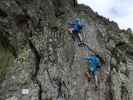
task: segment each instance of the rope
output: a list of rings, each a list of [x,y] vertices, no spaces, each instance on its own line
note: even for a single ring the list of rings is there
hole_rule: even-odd
[[[109,67],[110,67],[109,76],[109,80],[111,80],[111,68],[112,60],[112,56],[110,56]]]
[[[81,45],[80,46],[85,48],[83,50],[90,51],[95,51],[89,47],[86,43],[81,43]],[[84,47],[86,46],[87,48]]]

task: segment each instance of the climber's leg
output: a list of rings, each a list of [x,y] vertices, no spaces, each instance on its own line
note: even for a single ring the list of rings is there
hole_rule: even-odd
[[[99,87],[98,86],[98,72],[95,65],[96,64],[90,63],[89,67],[90,65],[90,68],[89,69],[91,74],[93,77],[95,84],[95,88]]]
[[[78,40],[76,41],[81,42],[80,35],[79,37],[79,32],[78,31],[73,29],[72,31],[73,37],[74,35],[74,40]]]
[[[73,41],[75,41],[75,37],[73,33],[72,35],[71,33]]]
[[[81,44],[81,40],[80,33],[76,32],[74,32],[74,34],[79,44],[80,42]]]
[[[78,38],[79,42],[82,42],[82,38],[81,33],[78,33]]]
[[[96,75],[94,76],[95,80],[95,86],[97,89],[98,85],[98,76]]]
[[[86,81],[90,81],[91,80],[91,76],[89,72],[87,72],[89,71],[85,72],[85,74],[84,74],[86,79],[88,80]]]
[[[96,70],[94,73],[95,85],[96,89],[98,86],[98,79],[99,71]]]
[[[93,72],[91,70],[91,64],[89,64],[88,69],[88,70],[89,71],[85,72],[85,76],[88,81],[90,81],[93,75]]]
[[[74,29],[73,28],[69,28],[68,31],[72,37],[73,41],[75,41],[75,36]]]
[[[73,31],[73,35],[75,39],[75,40],[79,41],[78,38],[78,33],[75,31]]]

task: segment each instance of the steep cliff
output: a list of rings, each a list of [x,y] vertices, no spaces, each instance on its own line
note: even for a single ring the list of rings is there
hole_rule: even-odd
[[[133,78],[132,79],[133,72],[133,33],[129,30],[120,30],[116,23],[110,21],[94,12],[88,7],[84,5],[79,5],[76,0],[1,0],[0,3],[0,80],[1,78],[0,87],[0,100],[132,100],[133,98],[133,84],[132,86]],[[99,76],[99,85],[97,89],[95,89],[94,82],[92,79],[89,83],[85,78],[83,73],[87,71],[87,64],[83,64],[80,60],[80,52],[82,48],[78,46],[78,43],[73,41],[70,34],[66,30],[68,22],[72,20],[77,17],[81,18],[86,24],[86,26],[83,30],[82,35],[84,42],[88,44],[92,49],[96,49],[106,60],[106,64],[102,68],[101,74]]]

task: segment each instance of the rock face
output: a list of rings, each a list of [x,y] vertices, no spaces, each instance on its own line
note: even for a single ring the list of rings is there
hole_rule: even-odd
[[[111,22],[107,19],[93,12],[89,7],[82,5],[77,4],[77,0],[1,0],[0,3],[0,81],[0,100],[133,100],[133,77],[132,79],[133,71],[133,35],[131,31],[127,30],[120,30],[115,22]],[[97,89],[95,89],[94,80],[92,80],[89,82],[85,79],[84,74],[87,70],[87,64],[83,64],[80,60],[80,52],[82,48],[78,46],[78,43],[73,41],[70,34],[66,31],[67,23],[76,17],[80,17],[86,24],[86,26],[83,30],[82,35],[84,42],[88,44],[92,49],[96,49],[106,60],[106,64],[102,66],[102,70],[98,78],[99,83]]]

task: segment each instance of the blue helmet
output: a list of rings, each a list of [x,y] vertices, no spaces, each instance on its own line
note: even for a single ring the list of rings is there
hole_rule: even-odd
[[[75,18],[77,19],[74,21],[79,22],[82,20],[80,18]]]

